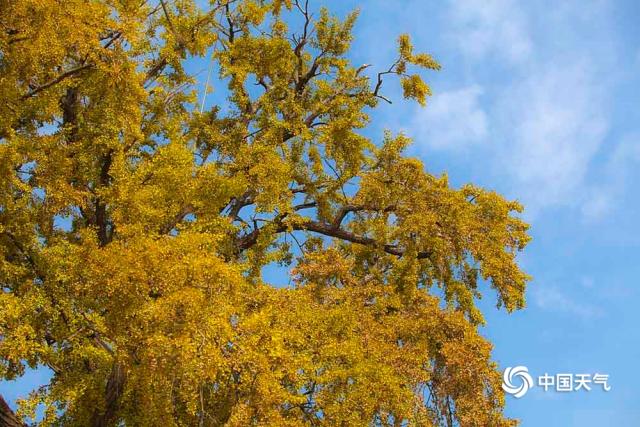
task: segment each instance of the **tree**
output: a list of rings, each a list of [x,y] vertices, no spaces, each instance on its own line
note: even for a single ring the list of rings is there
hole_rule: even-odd
[[[191,0],[160,1],[0,0],[0,168],[0,376],[7,381],[21,375],[27,367],[48,366],[53,379],[21,403],[19,416],[32,417],[37,405],[45,405],[44,425],[231,425],[414,425],[511,426],[515,421],[504,418],[500,376],[490,354],[492,345],[477,332],[484,319],[476,304],[482,286],[491,286],[508,312],[523,307],[527,276],[517,265],[516,254],[528,243],[527,226],[518,216],[522,206],[471,184],[452,189],[445,177],[428,174],[420,161],[402,154],[410,139],[387,132],[377,143],[362,135],[372,109],[389,99],[381,92],[388,79],[399,79],[405,97],[424,104],[431,91],[418,72],[440,69],[431,55],[415,53],[408,36],[399,36],[397,60],[386,69],[352,65],[347,57],[357,13],[340,20],[324,9],[314,12],[301,0],[212,0],[205,10]],[[217,78],[214,85],[227,100],[205,110],[186,62],[204,56],[211,59]],[[292,286],[278,289],[263,281],[260,270],[271,262],[292,266]]]

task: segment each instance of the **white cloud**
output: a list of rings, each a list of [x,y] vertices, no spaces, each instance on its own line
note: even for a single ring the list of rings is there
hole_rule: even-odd
[[[632,175],[632,173],[640,162],[640,134],[635,134],[624,135],[621,141],[614,149],[607,161],[605,166],[602,172],[598,183],[587,190],[581,208],[583,218],[587,221],[591,222],[601,220],[615,209],[615,206],[624,195],[630,185],[629,181]]]
[[[566,295],[557,288],[548,286],[532,287],[531,295],[532,295],[536,306],[544,310],[554,312],[563,313],[578,317],[585,320],[601,317],[604,313],[601,307],[585,303],[578,302]]]
[[[611,109],[620,57],[610,2],[603,0],[570,0],[551,7],[549,2],[519,2],[515,0],[450,0],[442,3],[443,9],[435,8],[433,15],[442,18],[440,26],[418,31],[427,47],[431,40],[444,42],[439,55],[445,68],[443,75],[453,74],[456,84],[443,93],[438,90],[438,80],[432,82],[436,90],[426,109],[413,111],[401,110],[397,119],[418,144],[432,149],[449,150],[473,167],[481,167],[484,173],[490,173],[497,189],[521,200],[530,214],[559,206],[569,206],[594,217],[601,216],[608,206],[606,194],[593,195],[589,206],[582,206],[590,186],[594,169],[610,138]],[[399,10],[391,7],[384,13],[395,14],[404,24],[416,26],[416,20],[425,18],[409,11],[417,10],[422,4],[414,0],[409,7]],[[393,50],[382,49],[375,43],[367,44],[379,54]]]
[[[610,214],[613,208],[613,199],[612,194],[608,192],[607,186],[600,186],[588,190],[585,199],[582,204],[581,209],[581,213],[584,220],[588,222],[594,222],[603,219],[606,215]]]
[[[623,136],[620,143],[615,148],[607,164],[607,172],[611,175],[619,182],[625,181],[628,177],[631,168],[640,162],[640,133],[631,133]]]
[[[604,108],[602,86],[591,73],[592,67],[587,58],[570,64],[553,61],[553,65],[542,65],[524,79],[515,81],[503,94],[495,112],[497,118],[501,123],[500,132],[506,143],[498,147],[505,169],[515,180],[515,185],[528,203],[538,207],[554,204],[566,204],[583,183],[591,160],[603,142],[608,129],[608,118]]]
[[[488,54],[496,54],[511,62],[516,63],[520,62],[527,58],[531,51],[532,45],[527,29],[527,24],[524,13],[518,8],[518,4],[511,0],[450,0],[450,13],[453,24],[451,30],[451,36],[463,53],[475,59],[479,59]]]
[[[432,132],[445,136],[443,146],[471,147],[460,142],[462,133],[471,141],[486,140],[487,152],[480,153],[487,165],[511,187],[510,192],[520,198],[531,213],[553,205],[572,205],[580,207],[580,200],[587,188],[586,181],[593,160],[601,148],[608,134],[610,120],[606,102],[611,85],[607,75],[613,55],[607,29],[610,22],[607,3],[591,2],[586,13],[578,0],[549,11],[544,5],[510,0],[451,0],[448,4],[448,14],[451,19],[445,32],[471,68],[471,86],[487,88],[481,102],[467,95],[467,104],[458,101],[458,114],[449,113],[451,109],[432,113],[439,123]],[[605,210],[608,201],[601,195],[589,208],[594,216]],[[477,118],[481,115],[483,132],[473,132]],[[504,89],[495,89],[496,77]],[[593,43],[584,38],[588,35],[598,39]]]
[[[580,280],[580,282],[581,286],[587,289],[591,289],[594,288],[595,282],[594,278],[589,276],[583,276]]]
[[[484,140],[488,133],[487,117],[485,111],[481,108],[479,99],[483,91],[477,84],[459,89],[435,94],[430,101],[427,108],[419,110],[415,115],[412,132],[423,143],[433,148],[441,148],[458,149]]]

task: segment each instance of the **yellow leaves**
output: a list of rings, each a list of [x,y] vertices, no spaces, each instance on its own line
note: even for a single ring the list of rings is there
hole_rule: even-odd
[[[317,39],[317,48],[324,52],[337,56],[343,55],[348,49],[352,40],[352,30],[359,13],[357,10],[350,13],[342,23],[336,18],[331,16],[326,8],[321,8],[320,12],[320,16],[316,25]]]
[[[264,212],[271,211],[277,206],[281,206],[285,197],[289,196],[288,184],[290,181],[290,169],[288,164],[284,162],[273,147],[265,146],[254,144],[254,145],[243,148],[238,155],[238,160],[234,167],[241,170],[245,174],[249,188],[256,189],[257,195],[255,199],[257,205],[257,209]]]
[[[287,41],[280,38],[269,38],[265,37],[257,38],[242,37],[234,41],[229,52],[218,52],[217,57],[221,60],[224,70],[224,75],[232,75],[240,81],[244,82],[244,77],[249,74],[254,74],[261,77],[268,77],[272,80],[283,78],[285,74],[289,73],[293,64],[293,60],[294,56]]]
[[[466,228],[469,234],[470,250],[474,257],[483,260],[480,264],[480,274],[486,279],[491,279],[492,286],[499,292],[499,305],[504,305],[509,312],[524,307],[524,290],[529,277],[519,269],[516,260],[515,252],[522,250],[531,239],[527,233],[528,225],[512,213],[521,211],[521,206],[516,202],[506,201],[500,196],[494,192],[488,192],[469,185],[460,190],[472,207],[470,211],[470,221]]]
[[[456,418],[461,424],[504,426],[500,389],[488,344],[476,333],[483,316],[475,305],[484,279],[490,282],[508,311],[522,307],[527,276],[518,268],[516,254],[528,243],[527,226],[517,215],[522,206],[476,186],[451,187],[446,176],[427,174],[420,159],[404,157],[410,138],[386,133],[380,146],[365,136],[370,111],[383,96],[379,91],[385,74],[399,75],[405,97],[425,103],[430,87],[408,68],[440,69],[431,55],[415,53],[408,36],[399,37],[399,60],[373,83],[367,76],[368,64],[355,68],[347,57],[357,12],[340,21],[326,10],[306,16],[303,2],[277,1],[212,2],[210,10],[200,10],[196,1],[164,2],[165,7],[133,1],[92,3],[40,1],[14,2],[0,13],[7,30],[0,33],[1,90],[7,101],[0,106],[0,332],[0,374],[7,379],[20,374],[24,363],[55,368],[55,382],[24,404],[27,412],[44,402],[49,424],[82,425],[113,403],[119,410],[112,422],[128,425],[304,425],[367,425],[373,422],[437,425],[438,402],[453,398]],[[210,51],[219,71],[216,89],[228,101],[201,113],[186,60]],[[261,268],[274,262],[293,266],[294,287],[277,290],[262,282]],[[126,380],[116,406],[103,391],[114,366],[123,366]],[[307,28],[290,30],[286,24],[308,19]],[[436,395],[427,401],[424,389],[437,383]]]
[[[291,0],[274,0],[272,3],[272,11],[275,16],[279,15],[283,6],[287,9],[289,10],[291,9],[293,5],[293,1]]]
[[[401,78],[401,83],[403,91],[403,96],[408,99],[415,99],[422,106],[426,105],[426,100],[427,96],[431,96],[431,91],[429,87],[422,79],[419,75],[413,75]]]
[[[354,267],[353,262],[345,257],[340,251],[335,248],[330,248],[325,251],[316,251],[308,252],[305,257],[300,259],[297,267],[291,272],[298,282],[305,283],[307,282],[320,287],[325,287],[332,286],[341,287],[353,285],[354,281],[351,272]]]
[[[264,20],[269,8],[261,2],[251,0],[243,2],[241,6],[241,11],[246,18],[252,25],[257,26],[261,24]]]
[[[406,59],[410,58],[412,54],[413,46],[411,45],[410,38],[408,34],[403,34],[398,37],[398,45],[399,51],[401,58]]]
[[[439,179],[421,171],[422,167],[419,162],[400,157],[400,152],[407,142],[401,137],[394,139],[387,135],[386,142],[378,153],[378,169],[364,175],[356,199],[358,203],[384,207],[393,205],[396,218],[387,226],[388,218],[382,223],[374,217],[363,220],[360,226],[364,230],[373,230],[378,237],[386,231],[385,241],[397,241],[407,249],[428,247],[430,264],[420,268],[434,281],[444,288],[448,299],[465,312],[472,323],[482,323],[482,317],[474,303],[478,274],[498,291],[500,305],[504,305],[508,311],[523,307],[525,286],[529,278],[518,267],[514,254],[525,246],[530,239],[527,233],[527,225],[514,215],[522,208],[518,203],[505,200],[497,194],[468,185],[459,190],[451,189],[445,176]]]
[[[34,369],[37,365],[41,356],[46,349],[40,341],[38,331],[30,321],[37,319],[38,311],[42,310],[45,303],[37,292],[30,292],[24,289],[20,295],[12,295],[5,292],[0,293],[0,335],[2,339],[0,343],[0,377],[10,379],[20,376],[24,373],[25,363]]]
[[[316,176],[320,177],[324,175],[324,167],[321,155],[316,145],[310,145],[308,153],[309,161],[311,165],[311,171]]]
[[[440,70],[441,66],[431,55],[424,53],[417,54],[411,55],[410,62],[425,69]]]
[[[477,324],[484,325],[484,317],[480,310],[475,305],[474,299],[480,297],[480,293],[475,290],[475,287],[463,281],[451,280],[445,284],[445,299],[450,307],[454,307],[464,313],[472,324]]]
[[[406,74],[407,64],[412,64],[424,69],[435,70],[439,70],[440,66],[430,55],[423,53],[413,54],[413,46],[408,35],[402,34],[398,39],[399,58],[395,66],[395,72],[401,76],[401,83],[404,97],[408,99],[414,99],[423,107],[426,103],[426,98],[431,95],[430,87],[425,83],[420,75],[416,74],[410,75]]]
[[[405,69],[407,63],[413,64],[425,69],[439,70],[440,66],[431,55],[424,53],[413,54],[413,47],[409,35],[403,34],[398,37],[398,47],[400,58],[400,64],[398,68],[398,73],[404,73]]]
[[[382,146],[374,151],[376,157],[382,162],[389,164],[397,161],[402,155],[404,151],[411,143],[411,139],[402,133],[399,133],[395,138],[389,130],[385,130]]]
[[[247,179],[241,175],[227,177],[221,174],[217,167],[211,163],[207,163],[197,169],[196,174],[197,180],[194,191],[194,205],[199,217],[204,221],[207,217],[212,219],[219,218],[214,213],[220,211],[224,206],[234,195],[243,193],[247,186]]]
[[[128,223],[134,218],[136,223],[148,230],[153,229],[159,230],[179,214],[193,198],[195,167],[193,163],[193,152],[180,142],[173,142],[159,148],[151,160],[139,162],[135,175],[131,175],[130,171],[123,165],[119,168],[114,166],[114,176],[118,178],[115,186],[110,190],[111,198],[114,202],[113,213],[116,225],[120,227]]]

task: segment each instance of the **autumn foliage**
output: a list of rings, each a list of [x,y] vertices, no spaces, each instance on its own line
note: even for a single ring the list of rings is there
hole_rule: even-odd
[[[27,367],[49,367],[53,380],[21,401],[18,416],[31,417],[39,404],[45,407],[42,425],[87,426],[297,426],[301,425],[356,426],[509,426],[516,423],[503,417],[504,398],[489,342],[477,333],[484,317],[475,305],[484,287],[494,289],[500,306],[509,311],[523,307],[527,277],[516,264],[516,254],[528,243],[527,226],[517,217],[521,205],[472,185],[452,189],[447,180],[427,173],[419,160],[402,155],[410,139],[389,132],[374,141],[362,135],[374,107],[389,101],[383,88],[400,83],[404,96],[424,105],[431,91],[420,75],[440,67],[430,55],[415,53],[408,36],[399,36],[396,63],[355,66],[347,59],[356,13],[339,20],[327,11],[300,1],[213,0],[205,7],[193,0],[64,0],[0,0],[0,379],[20,377]],[[203,92],[188,62],[213,63],[210,86],[216,91],[215,105],[201,104]],[[262,267],[276,263],[291,267],[291,285],[280,289],[264,281]]]

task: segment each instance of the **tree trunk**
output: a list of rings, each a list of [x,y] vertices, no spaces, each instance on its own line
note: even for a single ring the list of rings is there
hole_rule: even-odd
[[[105,395],[106,404],[103,412],[97,411],[94,413],[91,425],[94,427],[107,427],[112,425],[116,422],[117,413],[119,408],[120,398],[123,391],[126,378],[126,374],[124,368],[120,363],[116,362],[113,367],[106,386]]]
[[[22,423],[16,416],[2,396],[0,394],[0,427],[26,427],[26,424]]]

